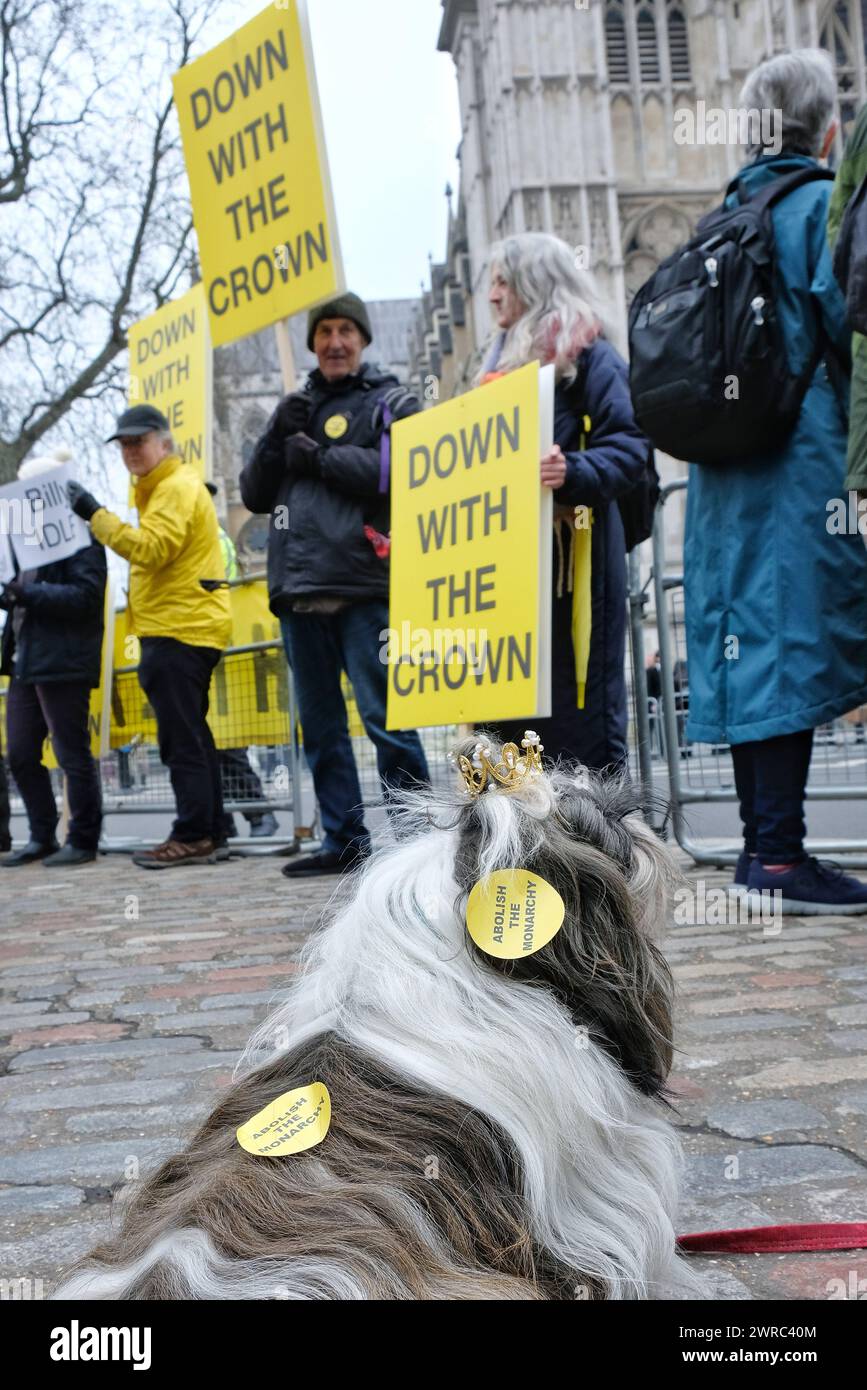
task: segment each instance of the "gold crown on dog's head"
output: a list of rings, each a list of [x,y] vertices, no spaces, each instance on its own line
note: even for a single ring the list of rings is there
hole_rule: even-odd
[[[527,730],[521,742],[521,749],[514,743],[509,742],[502,746],[500,760],[494,763],[492,749],[486,743],[477,743],[471,758],[463,754],[450,756],[450,760],[455,763],[470,796],[478,796],[488,788],[496,786],[506,791],[516,790],[522,786],[528,776],[542,771],[542,757],[543,747],[537,734],[531,730]]]

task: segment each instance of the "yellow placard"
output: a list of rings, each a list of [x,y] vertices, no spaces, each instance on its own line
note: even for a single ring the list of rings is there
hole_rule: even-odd
[[[211,427],[212,411],[211,347],[203,285],[199,283],[183,296],[165,305],[155,313],[133,324],[129,331],[129,406],[151,404],[166,416],[180,454],[204,480],[212,477]],[[133,489],[130,505],[135,505]]]
[[[476,883],[469,896],[466,913],[467,928],[472,939],[485,953],[500,959],[518,959],[535,953],[548,943],[561,928],[565,915],[565,904],[556,889],[540,876],[525,869],[503,869],[489,874]]]
[[[384,655],[389,667],[387,729],[530,718],[541,712],[540,648],[544,663],[544,626],[540,620],[540,563],[541,527],[539,366],[535,363],[443,405],[395,423],[392,428],[392,527],[389,640]]]
[[[237,1129],[236,1136],[240,1145],[248,1152],[259,1156],[280,1157],[303,1152],[321,1143],[329,1129],[331,1114],[331,1101],[327,1087],[321,1082],[314,1083],[284,1093]]]
[[[271,6],[209,52],[176,73],[173,79],[214,346],[223,345],[333,297],[344,285],[306,16],[296,0]]]

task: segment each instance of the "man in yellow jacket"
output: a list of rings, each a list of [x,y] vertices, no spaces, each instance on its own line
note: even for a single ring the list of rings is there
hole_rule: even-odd
[[[115,434],[127,469],[134,479],[139,526],[126,525],[77,483],[68,484],[70,505],[89,524],[94,537],[130,562],[128,628],[141,639],[140,683],[156,715],[161,759],[169,768],[178,813],[168,839],[156,848],[133,856],[139,866],[156,869],[216,861],[223,813],[220,773],[213,737],[206,721],[211,674],[230,638],[231,618],[215,510],[203,481],[176,453],[167,419],[151,405],[132,406],[119,417]]]

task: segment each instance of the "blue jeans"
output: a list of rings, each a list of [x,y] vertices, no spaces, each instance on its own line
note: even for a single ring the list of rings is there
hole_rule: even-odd
[[[341,671],[348,675],[366,733],[376,747],[378,771],[387,805],[394,792],[414,784],[430,782],[424,751],[416,731],[388,732],[385,728],[388,666],[380,660],[381,632],[389,626],[388,606],[385,601],[369,601],[349,605],[335,614],[291,613],[280,618],[287,658],[293,673],[306,759],[313,779],[324,832],[323,851],[339,853],[348,847],[365,847],[370,838],[364,822],[361,790],[349,732],[346,708],[341,689]]]

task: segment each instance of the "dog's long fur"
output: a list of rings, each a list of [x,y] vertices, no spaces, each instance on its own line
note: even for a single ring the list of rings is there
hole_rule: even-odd
[[[634,796],[621,785],[557,771],[529,778],[519,792],[407,796],[398,817],[398,843],[376,853],[350,886],[352,893],[334,920],[306,945],[303,973],[284,1002],[250,1040],[236,1080],[184,1152],[165,1162],[129,1203],[117,1233],[83,1261],[55,1297],[123,1299],[629,1299],[695,1295],[699,1283],[676,1256],[673,1225],[680,1157],[676,1136],[665,1114],[664,1086],[671,1060],[671,979],[653,938],[662,923],[672,874],[667,854],[637,814]],[[474,947],[463,916],[469,890],[480,877],[502,866],[530,868],[555,886],[567,904],[564,928],[540,952],[517,962],[494,960]],[[303,1154],[278,1158],[253,1157],[237,1144],[235,1129],[283,1092],[314,1081],[325,1082],[332,1096],[332,1122],[324,1142]]]

